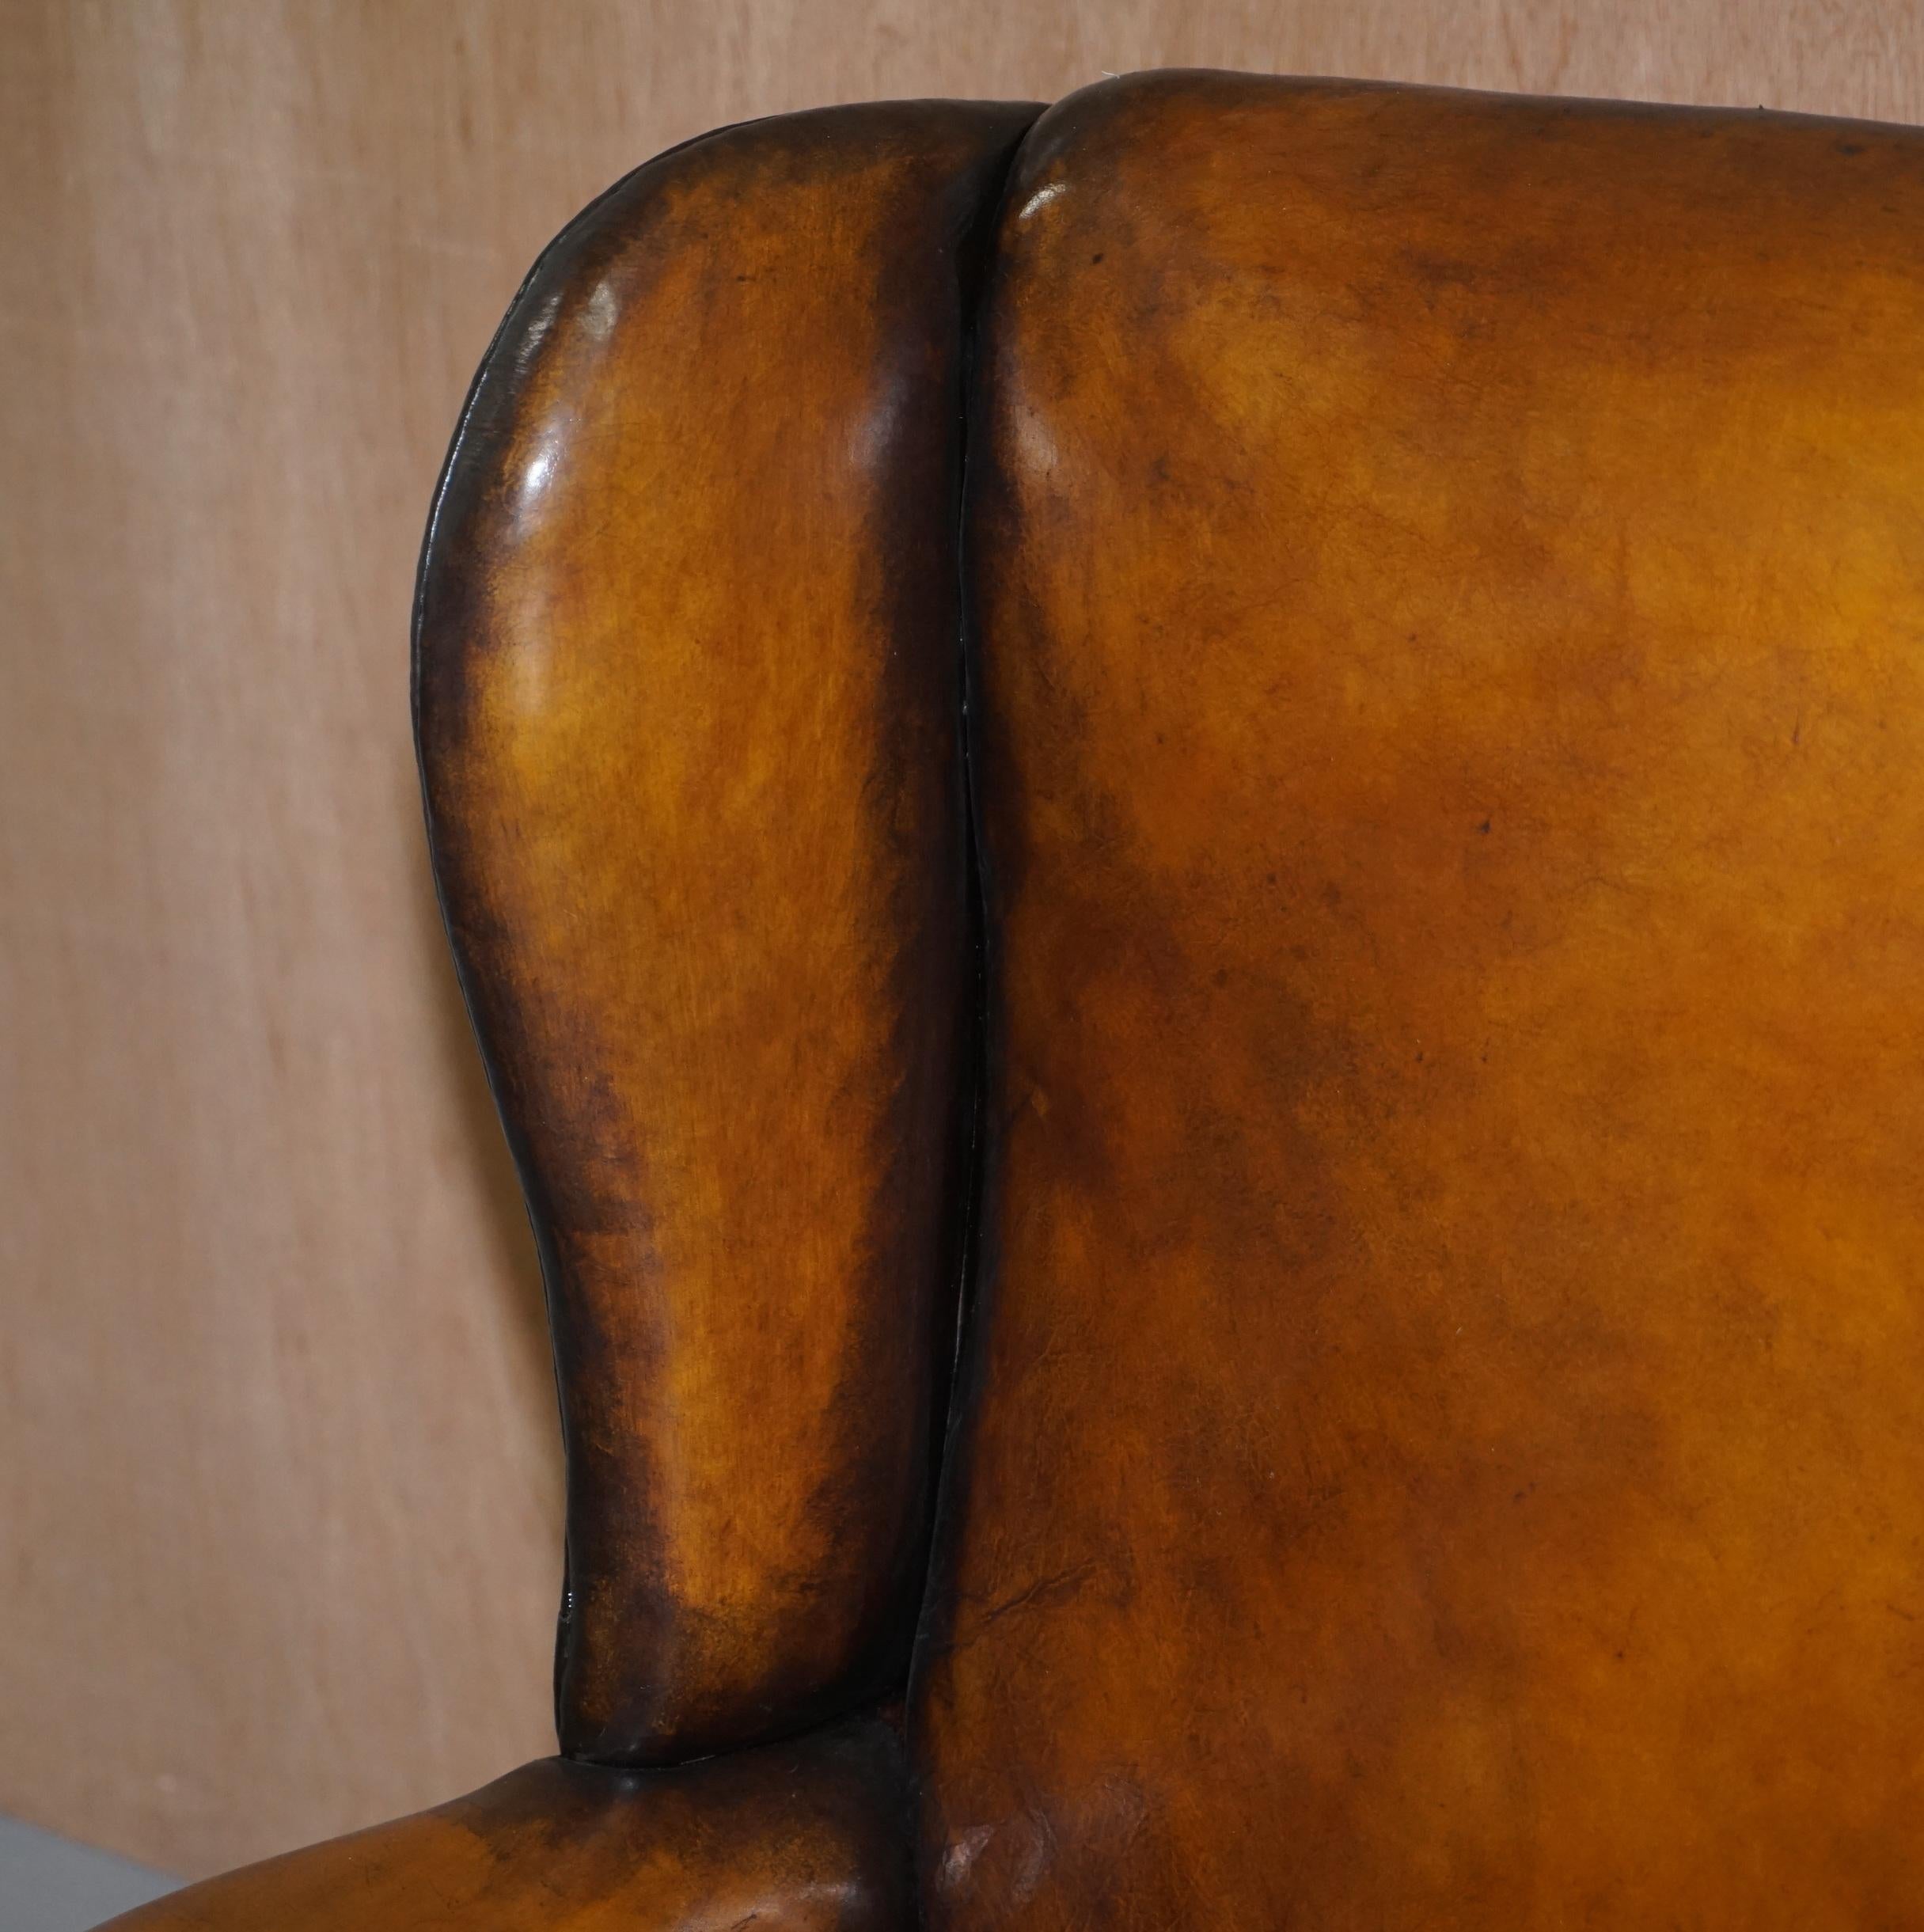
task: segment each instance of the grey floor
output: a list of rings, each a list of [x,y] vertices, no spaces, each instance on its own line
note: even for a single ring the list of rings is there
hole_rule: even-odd
[[[82,1846],[17,1820],[0,1816],[0,1932],[85,1932],[102,1920],[176,1888],[177,1881],[111,1854]]]

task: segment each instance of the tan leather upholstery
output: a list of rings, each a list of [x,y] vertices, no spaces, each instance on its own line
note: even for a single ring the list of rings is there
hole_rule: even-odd
[[[1924,1902],[1924,138],[1814,122],[1175,75],[1094,89],[1050,110],[1027,140],[1008,198],[980,348],[968,529],[994,1011],[984,1261],[916,1746],[931,1794],[925,1875],[938,1926],[1837,1927],[1909,1923]]]
[[[753,1926],[768,1932],[898,1932],[913,1916],[899,1740],[873,1721],[832,1727],[813,1737],[662,1771],[628,1771],[553,1759],[526,1766],[467,1797],[423,1813],[268,1861],[164,1899],[117,1923],[157,1932],[357,1932],[359,1928],[406,1927],[408,1932],[507,1932],[525,1926],[613,1932],[658,1926],[708,1932]]]
[[[1032,109],[929,104],[840,109],[721,131],[637,171],[565,232],[523,289],[476,381],[436,506],[422,571],[416,701],[434,856],[457,960],[528,1191],[548,1289],[568,1457],[568,1573],[557,1664],[563,1748],[604,1762],[666,1762],[779,1734],[852,1708],[899,1679],[919,1590],[939,1376],[953,1351],[973,1001],[958,733],[955,530],[963,317],[987,204]]]
[[[594,209],[543,262],[483,370],[427,548],[417,692],[431,830],[453,939],[545,1251],[571,1473],[560,1710],[568,1753],[439,1812],[195,1888],[130,1926],[929,1925],[958,1932],[1235,1926],[1381,1932],[1909,1926],[1924,1900],[1924,136],[1862,125],[1181,74],[1104,84],[1049,111],[924,104],[757,123],[666,157]],[[987,976],[978,974],[959,738],[966,728]],[[906,1756],[871,1713],[907,1690]],[[932,1570],[927,1498],[947,1410]],[[965,1348],[948,1399],[958,1269]]]

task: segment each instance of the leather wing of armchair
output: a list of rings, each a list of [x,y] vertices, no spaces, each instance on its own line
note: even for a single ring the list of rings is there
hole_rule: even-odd
[[[439,1810],[200,1885],[120,1922],[127,1927],[766,1926],[1854,1927],[1915,1923],[1924,1890],[1924,137],[1858,124],[1201,74],[1112,82],[1051,108],[929,103],[840,109],[723,130],[649,164],[586,211],[537,264],[476,378],[434,508],[416,615],[416,706],[431,837],[453,946],[542,1248],[570,1473],[556,1699],[562,1754]]]

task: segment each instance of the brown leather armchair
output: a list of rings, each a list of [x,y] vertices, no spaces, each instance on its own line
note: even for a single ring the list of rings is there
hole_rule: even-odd
[[[570,1472],[557,1699],[562,1753],[442,1809],[199,1886],[120,1922],[129,1928],[812,1927],[1878,1928],[1924,1924],[1924,135],[1862,124],[1175,73],[1104,83],[1051,108],[927,103],[837,109],[724,130],[662,157],[596,202],[541,259],[481,367],[435,503],[416,615],[416,714],[431,841],[452,941],[541,1244]]]

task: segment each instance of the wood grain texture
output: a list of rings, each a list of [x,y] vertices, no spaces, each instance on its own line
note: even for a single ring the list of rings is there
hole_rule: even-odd
[[[429,526],[417,636],[416,705],[432,845],[456,953],[529,1196],[548,1286],[568,1463],[567,1564],[557,1685],[564,1749],[604,1763],[670,1762],[791,1731],[900,1685],[920,1596],[939,1410],[953,1356],[973,1095],[976,1004],[960,741],[959,533],[963,326],[1008,161],[1038,108],[927,103],[830,109],[759,121],[700,139],[635,173],[569,227],[529,279],[478,378]]]
[[[730,120],[843,100],[927,95],[1054,98],[1111,69],[1192,63],[1924,118],[1924,38],[1913,1],[1562,0],[1143,0],[1143,4],[842,0],[628,5],[589,1],[0,0],[0,310],[9,374],[0,425],[0,1808],[177,1871],[201,1872],[426,1805],[550,1747],[548,1668],[560,1527],[553,1394],[530,1245],[448,969],[427,881],[406,719],[404,633],[422,510],[475,361],[528,262],[575,210],[650,154]]]
[[[554,1759],[533,1763],[465,1797],[426,1812],[213,1878],[108,1922],[123,1932],[725,1932],[752,1924],[770,1932],[900,1932],[914,1917],[900,1738],[886,1725],[870,1721],[835,1728],[812,1737],[659,1772],[623,1771]]]
[[[1838,1932],[1911,1921],[1924,1888],[1924,133],[1864,124],[1180,74],[1104,84],[1057,105],[1032,133],[1011,184],[980,350],[967,526],[993,1008],[981,1274],[918,1708],[933,1924],[948,1928],[1734,1926]]]

